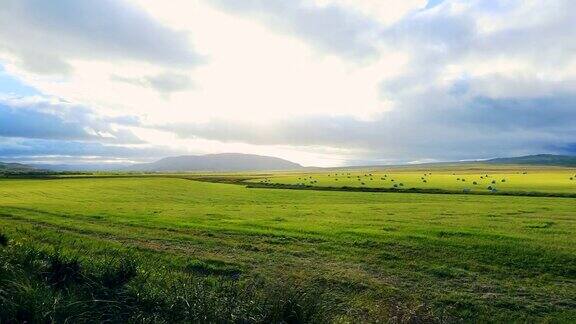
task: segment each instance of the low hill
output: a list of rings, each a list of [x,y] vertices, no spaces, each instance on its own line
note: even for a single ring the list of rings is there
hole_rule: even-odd
[[[9,174],[18,173],[25,173],[34,171],[38,171],[38,169],[34,168],[34,167],[23,164],[17,163],[6,163],[0,162],[0,174],[4,174],[11,173]]]
[[[250,154],[230,153],[224,153],[222,154],[211,154],[196,156],[188,156],[168,157],[152,163],[148,163],[133,165],[125,170],[131,171],[158,172],[164,172],[173,171],[177,172],[196,171],[208,171],[212,172],[233,171],[253,171],[276,170],[295,170],[303,167],[300,165],[277,157],[263,156]]]
[[[559,166],[567,166],[569,167],[576,166],[576,156],[559,155],[547,154],[539,154],[537,155],[531,155],[518,157],[502,158],[496,158],[484,161],[485,163],[498,164],[508,164],[531,165]]]

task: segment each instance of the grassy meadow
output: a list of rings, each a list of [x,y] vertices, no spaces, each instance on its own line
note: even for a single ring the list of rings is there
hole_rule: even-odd
[[[0,181],[0,322],[239,322],[243,323],[366,322],[575,322],[576,316],[576,200],[571,198],[398,193],[340,192],[247,188],[241,185],[194,181],[188,176],[169,176],[48,179],[13,179]],[[544,171],[489,173],[487,179],[479,179],[480,173],[433,171],[431,175],[415,171],[375,172],[368,181],[369,171],[332,171],[312,174],[314,185],[335,185],[337,172],[338,185],[356,185],[358,174],[368,186],[390,186],[392,178],[405,186],[443,186],[456,189],[469,188],[472,181],[480,181],[478,190],[485,190],[492,180],[507,179],[497,184],[498,190],[547,190],[570,193],[576,190],[576,181],[569,180],[570,170],[548,173]],[[305,175],[289,173],[255,179],[281,183],[294,183]],[[467,179],[465,184],[456,181],[458,177]],[[430,180],[423,185],[421,177]]]
[[[432,167],[427,169],[417,168],[404,168],[352,170],[341,170],[305,173],[279,174],[263,178],[250,180],[255,183],[297,185],[319,187],[347,187],[403,189],[434,189],[473,192],[529,192],[552,193],[576,193],[576,169],[554,168],[521,168],[499,167],[478,167],[460,168]]]

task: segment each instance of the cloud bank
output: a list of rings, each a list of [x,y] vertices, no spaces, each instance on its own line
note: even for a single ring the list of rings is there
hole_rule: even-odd
[[[35,97],[22,90],[21,98],[15,101],[14,90],[25,89],[12,83],[10,100],[0,101],[0,133],[5,155],[50,155],[50,148],[59,155],[87,154],[80,143],[104,156],[141,159],[179,152],[243,151],[252,153],[281,152],[282,156],[304,164],[332,165],[337,164],[473,159],[536,153],[576,153],[576,2],[568,0],[536,1],[507,0],[383,1],[359,0],[228,1],[224,0],[176,1],[169,7],[154,1],[70,1],[7,0],[0,4],[0,62],[6,66],[6,73],[39,91]],[[68,73],[66,78],[44,78],[49,73]],[[28,148],[18,151],[19,144]]]
[[[68,73],[71,68],[69,61],[75,59],[105,60],[109,59],[134,60],[169,66],[188,66],[200,63],[202,59],[200,55],[194,51],[188,41],[186,33],[173,30],[159,23],[144,11],[124,1],[106,0],[88,0],[84,1],[66,0],[45,1],[39,0],[7,0],[0,2],[0,48],[16,56],[25,68],[36,73]]]

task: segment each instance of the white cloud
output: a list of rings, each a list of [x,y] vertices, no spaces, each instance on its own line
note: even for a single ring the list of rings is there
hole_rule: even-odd
[[[107,61],[69,60],[75,73],[55,83],[53,77],[40,77],[12,65],[11,71],[46,93],[97,107],[104,113],[134,113],[155,122],[192,121],[226,117],[261,121],[303,114],[353,115],[358,117],[369,118],[387,109],[389,104],[380,98],[378,83],[380,77],[397,73],[407,58],[400,53],[394,52],[387,53],[370,65],[360,65],[334,57],[319,55],[299,40],[273,32],[260,24],[224,14],[205,4],[174,1],[169,9],[155,11],[159,3],[149,9],[159,21],[179,21],[177,27],[200,35],[194,37],[196,46],[207,58],[206,63],[189,72],[180,71],[178,75],[190,75],[190,88],[181,87],[167,99],[158,93],[158,81],[154,88],[151,76],[164,75],[164,69],[147,63]],[[195,33],[194,30],[211,30],[210,34]],[[188,19],[182,22],[179,16],[186,11]],[[118,79],[136,81],[122,84]],[[146,87],[134,86],[134,82]]]
[[[69,63],[71,59],[114,60],[137,60],[157,64],[172,66],[190,66],[200,62],[202,57],[193,51],[185,33],[173,30],[158,23],[143,11],[122,1],[110,0],[57,0],[53,1],[33,0],[5,0],[0,3],[0,50],[8,52],[17,57],[20,64],[28,70],[38,73],[69,73],[71,68]]]
[[[427,0],[315,0],[315,2],[321,5],[338,5],[345,8],[355,10],[366,16],[376,20],[385,25],[389,25],[396,22],[411,12],[424,8],[427,4]]]
[[[112,80],[126,83],[141,87],[147,87],[152,88],[164,95],[169,96],[171,93],[184,91],[193,87],[193,83],[189,75],[185,74],[166,72],[160,74],[145,76],[138,78],[130,78],[114,75],[110,76]]]

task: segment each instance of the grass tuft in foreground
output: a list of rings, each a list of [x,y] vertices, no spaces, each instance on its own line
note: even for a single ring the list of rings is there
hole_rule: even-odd
[[[331,304],[325,303],[318,289],[295,287],[281,281],[271,283],[256,279],[237,281],[200,276],[175,275],[168,272],[156,271],[152,272],[138,269],[138,262],[129,255],[119,254],[102,259],[85,253],[82,258],[60,251],[19,244],[0,247],[0,322],[164,322],[168,323],[181,322],[302,323],[327,321]],[[225,269],[224,273],[231,273],[228,267],[220,268],[215,264],[194,263],[193,268],[220,274]]]

